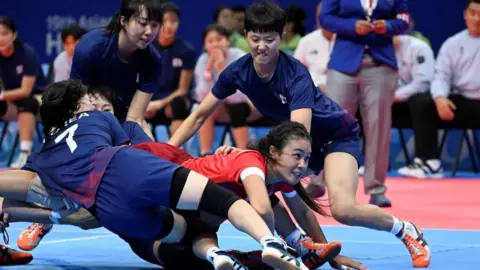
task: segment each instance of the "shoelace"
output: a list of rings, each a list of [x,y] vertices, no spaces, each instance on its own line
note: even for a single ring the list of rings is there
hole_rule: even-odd
[[[414,240],[411,236],[407,235],[406,235],[404,239],[402,240],[411,254],[412,254],[414,259],[415,259],[419,256],[422,255],[422,251],[417,246],[414,242]]]
[[[301,235],[301,236],[298,241],[303,247],[310,249],[318,249],[322,248],[325,245],[323,244],[314,242],[312,238],[311,238],[306,235]]]
[[[27,237],[31,239],[32,237],[33,239],[34,233],[35,232],[37,228],[42,228],[43,224],[33,223],[35,224],[33,224],[28,228],[29,232],[28,231]]]
[[[3,222],[4,214],[5,213],[1,213],[0,216],[0,231],[3,235],[3,239],[5,244],[8,245],[9,243],[9,235],[6,229],[6,228],[8,225],[8,223]]]

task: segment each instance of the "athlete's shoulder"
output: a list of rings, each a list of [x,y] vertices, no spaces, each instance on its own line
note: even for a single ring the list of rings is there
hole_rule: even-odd
[[[115,38],[115,35],[109,35],[101,28],[97,28],[90,31],[83,36],[78,43],[75,48],[75,58],[81,57],[83,58],[87,57],[91,59],[102,55],[102,52],[107,51],[111,46]]]
[[[247,149],[249,150],[244,150],[238,151],[231,153],[233,159],[237,161],[242,161],[237,164],[242,164],[243,166],[248,165],[260,165],[264,166],[266,164],[266,160],[264,156],[259,152],[255,150],[253,150]]]

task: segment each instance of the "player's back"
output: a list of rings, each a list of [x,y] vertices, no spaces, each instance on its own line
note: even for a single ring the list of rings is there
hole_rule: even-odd
[[[24,169],[32,170],[39,174],[43,182],[48,188],[61,192],[66,195],[77,201],[83,202],[84,197],[91,197],[89,194],[94,192],[109,162],[119,149],[111,146],[119,146],[124,143],[129,142],[127,136],[116,119],[110,113],[99,111],[89,111],[77,114],[67,121],[64,127],[53,132],[48,139],[42,146],[40,150],[32,154]]]
[[[258,173],[263,174],[263,179],[267,173],[267,167],[265,159],[259,152],[251,150],[243,150],[245,151],[233,152],[227,155],[218,154],[210,155],[203,157],[190,159],[182,163],[183,166],[199,173],[207,177],[211,180],[229,189],[242,198],[246,198],[246,194],[241,182],[242,178],[242,173],[247,170],[253,168],[257,168]]]

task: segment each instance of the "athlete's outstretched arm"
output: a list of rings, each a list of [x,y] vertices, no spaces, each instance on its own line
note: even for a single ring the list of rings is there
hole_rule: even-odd
[[[29,203],[22,201],[17,200],[0,198],[1,212],[8,214],[8,222],[34,222],[46,224],[51,224],[53,223],[51,219],[52,210],[40,207],[40,206]]]
[[[0,197],[1,197],[23,201],[27,201],[28,192],[32,181],[36,175],[36,173],[30,171],[22,170],[8,170],[0,173]]]
[[[272,209],[267,189],[265,184],[265,180],[260,177],[261,176],[251,174],[244,179],[243,178],[242,182],[249,200],[250,205],[254,208],[256,212],[260,215],[267,225],[272,233],[274,233],[275,225],[275,219],[273,209]]]
[[[211,115],[221,102],[221,100],[217,98],[210,92],[203,100],[200,104],[183,122],[168,142],[170,144],[179,147],[185,143],[189,139],[198,131],[205,121]]]
[[[86,209],[82,208],[78,209],[75,213],[69,210],[62,210],[55,212],[50,209],[40,206],[40,205],[17,200],[0,198],[0,212],[8,214],[8,222],[27,222],[47,224],[56,224],[71,225],[79,227],[85,230],[100,228],[101,226],[98,222]]]
[[[304,125],[306,129],[310,132],[311,128],[312,113],[312,109],[308,108],[303,108],[299,109],[291,111],[290,117],[290,121],[292,121],[300,123]]]
[[[297,195],[291,197],[283,196],[287,205],[291,211],[295,219],[303,230],[315,241],[321,243],[327,243],[327,240],[312,209],[310,209],[302,199]]]
[[[145,133],[154,141],[154,137],[147,124],[144,119],[144,115],[150,102],[151,98],[153,94],[148,93],[137,90],[134,95],[129,108],[126,119],[128,121],[137,122],[142,128]]]

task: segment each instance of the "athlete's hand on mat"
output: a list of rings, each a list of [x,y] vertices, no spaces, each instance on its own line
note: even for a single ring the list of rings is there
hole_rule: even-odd
[[[368,21],[364,20],[358,20],[355,25],[355,32],[359,35],[363,36],[366,35],[372,31],[373,31],[374,26]]]
[[[233,152],[238,151],[242,151],[242,149],[241,149],[226,145],[223,145],[216,149],[215,154],[220,154],[227,155]]]
[[[333,259],[333,260],[329,262],[330,266],[335,269],[346,270],[354,270],[352,269],[361,270],[368,270],[368,268],[364,267],[362,263],[358,261],[352,259],[346,256],[338,255],[338,256]]]
[[[438,97],[434,99],[436,100],[435,101],[437,112],[441,120],[446,121],[452,121],[455,115],[454,114],[454,110],[456,110],[456,107],[454,103],[449,99],[445,97]]]
[[[387,24],[385,20],[377,20],[373,22],[373,27],[374,31],[378,34],[385,34],[387,29]]]

